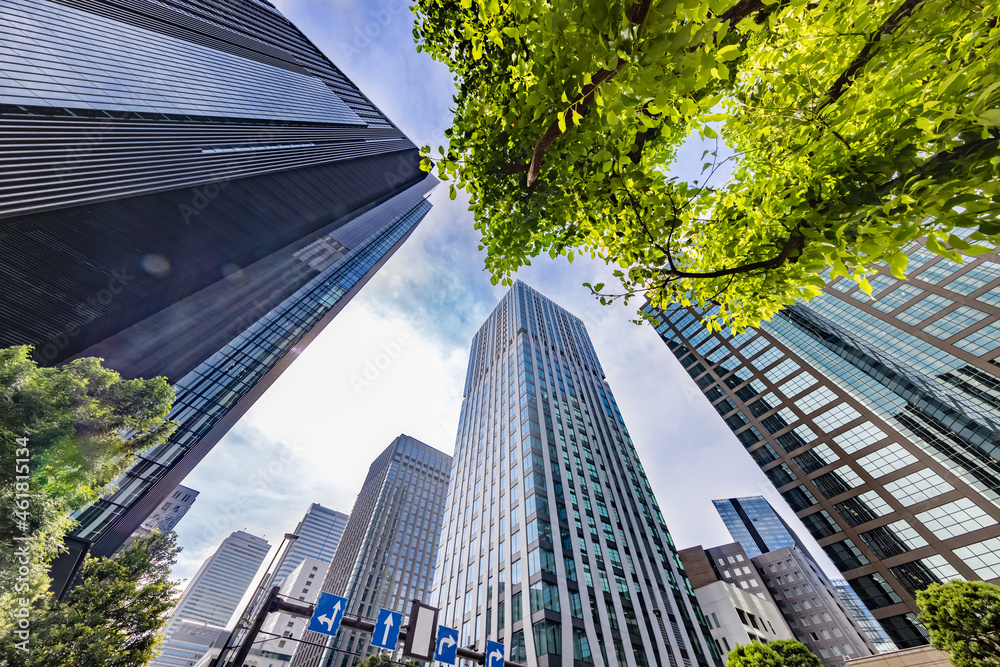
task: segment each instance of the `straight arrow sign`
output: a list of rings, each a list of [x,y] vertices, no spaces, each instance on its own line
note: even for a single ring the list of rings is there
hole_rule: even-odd
[[[370,644],[373,646],[390,650],[395,650],[402,623],[402,614],[398,612],[385,609],[380,609],[371,638]]]

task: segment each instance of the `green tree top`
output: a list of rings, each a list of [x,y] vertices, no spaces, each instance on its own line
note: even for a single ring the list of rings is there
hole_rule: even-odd
[[[154,532],[147,537],[136,539],[129,548],[112,558],[88,558],[81,569],[81,583],[71,592],[67,603],[57,601],[50,596],[43,605],[31,611],[31,631],[26,652],[15,646],[22,639],[0,629],[0,656],[9,667],[45,667],[69,665],[80,667],[139,667],[148,663],[156,654],[162,639],[161,630],[166,624],[179,595],[177,584],[168,579],[178,551],[175,534]]]
[[[448,66],[457,79],[454,122],[435,158],[438,175],[467,190],[494,282],[510,282],[513,272],[536,256],[587,253],[617,264],[625,298],[645,291],[656,306],[671,301],[721,304],[713,323],[741,327],[756,324],[795,299],[816,296],[828,277],[851,276],[869,290],[865,277],[886,262],[899,277],[906,269],[905,245],[924,235],[931,250],[952,258],[988,251],[1000,241],[1000,109],[999,0],[659,0],[576,2],[569,0],[419,0],[416,6],[418,47]],[[712,139],[718,132],[734,153],[729,184],[704,182],[721,164],[716,155],[707,159],[704,174],[667,175],[680,145],[693,134]]]
[[[47,585],[48,562],[60,551],[64,534],[72,525],[69,514],[97,498],[103,488],[131,464],[137,453],[164,441],[176,426],[165,418],[175,397],[165,378],[125,380],[116,372],[102,367],[99,358],[81,358],[56,368],[39,368],[30,358],[29,346],[0,349],[0,453],[5,463],[0,469],[0,611],[8,609],[13,597],[36,598]],[[20,589],[16,577],[20,560],[13,555],[21,546],[29,550],[31,591]],[[17,498],[19,489],[28,489],[28,498]],[[15,542],[14,537],[30,537],[27,542]]]
[[[753,643],[742,645],[737,645],[727,654],[727,667],[785,667],[785,663],[781,655],[767,645]]]
[[[766,645],[782,657],[784,667],[823,667],[820,659],[813,653],[808,648],[805,644],[796,640],[775,640]]]
[[[988,667],[1000,665],[1000,587],[980,581],[954,581],[944,584],[931,584],[928,588],[917,592],[917,602],[920,609],[919,620],[929,629],[932,646],[950,654],[951,663],[956,667]]]

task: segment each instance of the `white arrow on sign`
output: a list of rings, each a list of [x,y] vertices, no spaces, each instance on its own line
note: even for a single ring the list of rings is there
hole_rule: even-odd
[[[386,618],[385,630],[382,642],[384,644],[388,643],[388,638],[391,630],[394,624],[392,614],[388,614]]]
[[[444,648],[454,646],[456,643],[455,639],[450,636],[443,636],[439,643],[438,653],[440,653]]]
[[[340,614],[341,608],[341,602],[338,600],[332,610],[333,616],[332,618],[325,615],[319,616],[317,620],[321,623],[327,626],[328,631],[332,631],[333,626]]]
[[[503,651],[499,650],[495,650],[489,654],[489,665],[493,665],[495,660],[503,661]]]

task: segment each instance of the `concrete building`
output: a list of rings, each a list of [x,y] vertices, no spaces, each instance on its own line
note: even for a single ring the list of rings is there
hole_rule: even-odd
[[[404,625],[413,599],[429,604],[441,527],[452,463],[451,457],[407,435],[399,435],[373,462],[353,508],[342,538],[320,589],[349,599],[346,614],[374,621],[381,607],[404,613]],[[344,628],[333,638],[307,630],[300,636],[311,644],[299,644],[291,664],[295,667],[348,667],[375,651],[368,643],[369,634]]]
[[[195,662],[211,644],[211,633],[220,628],[225,628],[262,564],[271,547],[265,539],[238,530],[224,540],[213,555],[208,558],[188,584],[173,616],[164,631],[166,638],[159,655],[150,663],[151,667],[187,667]],[[174,636],[183,626],[186,630],[174,641]],[[198,627],[197,641],[192,639],[192,632]]]
[[[0,156],[4,169],[17,171],[16,184],[0,192],[0,220],[4,250],[0,257],[0,346],[31,344],[37,361],[48,366],[81,356],[96,356],[127,378],[165,376],[178,394],[170,416],[179,426],[167,442],[144,454],[111,492],[76,515],[78,524],[67,544],[71,552],[52,568],[58,593],[63,593],[84,555],[111,556],[399,247],[430,208],[424,197],[436,181],[421,171],[419,149],[268,0],[86,0],[4,0],[1,28],[4,84],[0,88],[0,129],[11,142]]]
[[[298,538],[288,543],[279,559],[275,569],[273,585],[281,586],[286,577],[306,558],[320,561],[328,565],[332,560],[348,522],[349,515],[325,507],[313,502],[294,531]]]
[[[779,639],[795,639],[794,635],[770,595],[764,590],[751,593],[749,589],[722,579],[716,572],[706,552],[699,546],[679,551],[679,555],[693,586],[700,605],[711,629],[711,634],[725,662],[727,653],[738,645],[755,642],[764,643]]]
[[[747,555],[752,557],[784,547],[791,547],[807,557],[814,566],[817,561],[794,532],[763,496],[756,496],[712,501],[731,535],[743,548]],[[836,595],[868,640],[871,646],[879,652],[894,651],[898,649],[857,595],[844,580],[828,580],[824,575],[823,580],[829,584],[828,589]]]
[[[582,320],[521,282],[515,282],[473,338],[456,441],[454,472],[444,519],[434,604],[442,610],[441,623],[458,629],[460,645],[484,648],[486,639],[504,642],[509,660],[541,667],[594,663],[624,667],[716,665],[721,660],[691,586],[681,568],[670,534]]]
[[[673,305],[660,312],[647,309],[660,336],[820,545],[896,645],[902,648],[928,643],[928,633],[918,620],[915,593],[931,583],[958,579],[1000,581],[1000,278],[1000,257],[994,252],[954,264],[915,242],[909,249],[908,281],[897,280],[886,267],[870,279],[874,298],[869,298],[852,279],[837,278],[814,300],[789,306],[761,327],[735,336],[729,331],[708,332],[700,320],[712,310]]]

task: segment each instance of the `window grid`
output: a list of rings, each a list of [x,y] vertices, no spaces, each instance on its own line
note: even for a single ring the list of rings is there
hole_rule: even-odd
[[[859,459],[857,463],[874,477],[879,477],[917,462],[918,458],[911,453],[898,443],[892,443],[886,447],[880,449],[873,453]]]
[[[904,505],[908,506],[953,490],[951,485],[929,468],[926,468],[884,485],[886,490]]]

